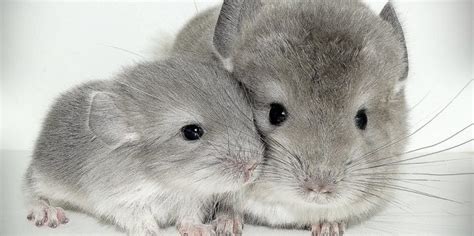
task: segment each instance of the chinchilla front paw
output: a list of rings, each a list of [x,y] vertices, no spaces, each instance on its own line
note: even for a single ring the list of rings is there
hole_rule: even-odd
[[[179,232],[181,236],[216,236],[216,232],[214,230],[212,225],[203,224],[185,223],[181,223],[178,227],[178,232]]]
[[[218,216],[217,216],[215,220],[213,222],[217,235],[218,236],[240,236],[242,235],[243,225],[243,221],[242,217],[238,216],[234,216],[223,214]]]
[[[311,236],[342,236],[344,233],[346,229],[346,224],[343,222],[319,222],[321,223],[313,224],[311,227]]]
[[[69,219],[67,218],[63,209],[59,207],[55,207],[50,205],[47,201],[43,200],[36,200],[32,205],[30,212],[27,217],[28,220],[34,222],[36,226],[40,227],[47,224],[51,228],[55,228],[61,224],[65,224],[69,222]]]

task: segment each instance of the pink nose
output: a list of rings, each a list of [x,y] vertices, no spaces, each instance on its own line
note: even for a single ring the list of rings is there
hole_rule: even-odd
[[[319,192],[323,194],[330,194],[334,191],[334,187],[325,185],[320,185],[318,189]]]
[[[305,188],[309,191],[310,191],[323,194],[330,194],[334,192],[335,191],[335,187],[334,184],[318,183],[305,182]]]

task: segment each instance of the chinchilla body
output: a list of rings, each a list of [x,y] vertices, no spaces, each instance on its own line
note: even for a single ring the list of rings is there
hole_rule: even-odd
[[[252,1],[241,0],[237,1],[224,1],[222,7],[208,10],[195,17],[179,34],[174,46],[175,53],[190,55],[206,60],[210,60],[232,72],[233,78],[240,82],[250,94],[257,126],[266,144],[265,165],[258,181],[245,189],[244,211],[250,222],[272,226],[289,227],[310,227],[317,236],[321,231],[342,234],[345,223],[361,222],[391,201],[391,193],[394,188],[392,180],[396,178],[398,173],[397,162],[401,161],[407,137],[407,112],[404,91],[404,86],[408,73],[408,56],[403,32],[392,4],[388,2],[380,14],[376,14],[358,0]]]
[[[70,206],[115,224],[131,235],[158,235],[161,227],[177,224],[181,233],[192,233],[189,228],[194,224],[203,224],[210,215],[215,202],[233,194],[244,185],[254,180],[259,170],[256,166],[262,159],[262,144],[253,124],[252,112],[247,100],[235,81],[231,79],[226,71],[204,63],[196,63],[180,58],[171,58],[166,61],[140,64],[126,70],[114,79],[90,82],[76,87],[62,94],[49,111],[37,141],[32,160],[25,177],[25,191],[32,210],[28,218],[40,226],[47,223],[51,228],[68,221],[61,209],[54,206]]]

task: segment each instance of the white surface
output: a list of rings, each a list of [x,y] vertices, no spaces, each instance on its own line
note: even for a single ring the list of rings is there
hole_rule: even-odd
[[[100,225],[95,219],[81,214],[68,212],[72,222],[57,229],[37,229],[26,221],[26,210],[21,202],[20,179],[25,169],[43,118],[53,99],[62,91],[80,82],[95,79],[110,78],[124,66],[131,65],[141,60],[152,58],[157,45],[171,36],[194,14],[218,1],[162,1],[151,2],[121,1],[58,2],[57,1],[1,1],[0,33],[1,97],[1,124],[0,149],[13,149],[25,151],[1,151],[0,168],[1,186],[0,235],[49,235],[53,234],[72,235],[123,235],[112,227]],[[404,24],[410,53],[411,69],[408,85],[408,96],[410,104],[414,105],[430,90],[428,97],[413,110],[411,121],[415,129],[425,122],[451,98],[472,77],[472,3],[468,0],[427,1],[399,1],[396,5]],[[364,226],[351,229],[347,235],[378,235],[383,234],[422,235],[472,235],[473,216],[472,199],[474,190],[472,176],[428,177],[442,182],[423,182],[423,186],[411,186],[463,202],[459,204],[407,194],[398,197],[404,210],[393,206]],[[473,122],[473,84],[444,112],[429,125],[412,138],[412,147],[419,147],[436,142]],[[412,165],[412,172],[436,173],[456,173],[472,171],[472,154],[445,154],[428,157],[423,160],[446,160],[462,158],[456,161],[425,165]],[[245,230],[245,235],[310,235],[303,231],[278,231],[265,228],[248,226]],[[435,151],[473,138],[472,128],[448,142],[427,151]],[[374,10],[379,11],[383,5],[383,1],[370,1]],[[474,151],[472,143],[451,151]],[[177,234],[171,229],[167,232],[171,235]]]

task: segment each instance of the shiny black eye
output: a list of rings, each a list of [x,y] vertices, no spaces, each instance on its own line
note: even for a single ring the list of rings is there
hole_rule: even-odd
[[[366,110],[364,109],[362,109],[358,111],[355,117],[355,123],[358,128],[362,130],[366,130],[365,129],[367,125],[368,119],[366,114]]]
[[[287,118],[287,112],[284,106],[278,103],[273,103],[269,105],[271,106],[269,114],[269,120],[272,125],[278,126],[282,124]]]
[[[181,131],[183,136],[185,140],[191,141],[200,139],[204,133],[203,129],[198,125],[194,124],[190,124],[192,125],[187,125],[181,128]]]

